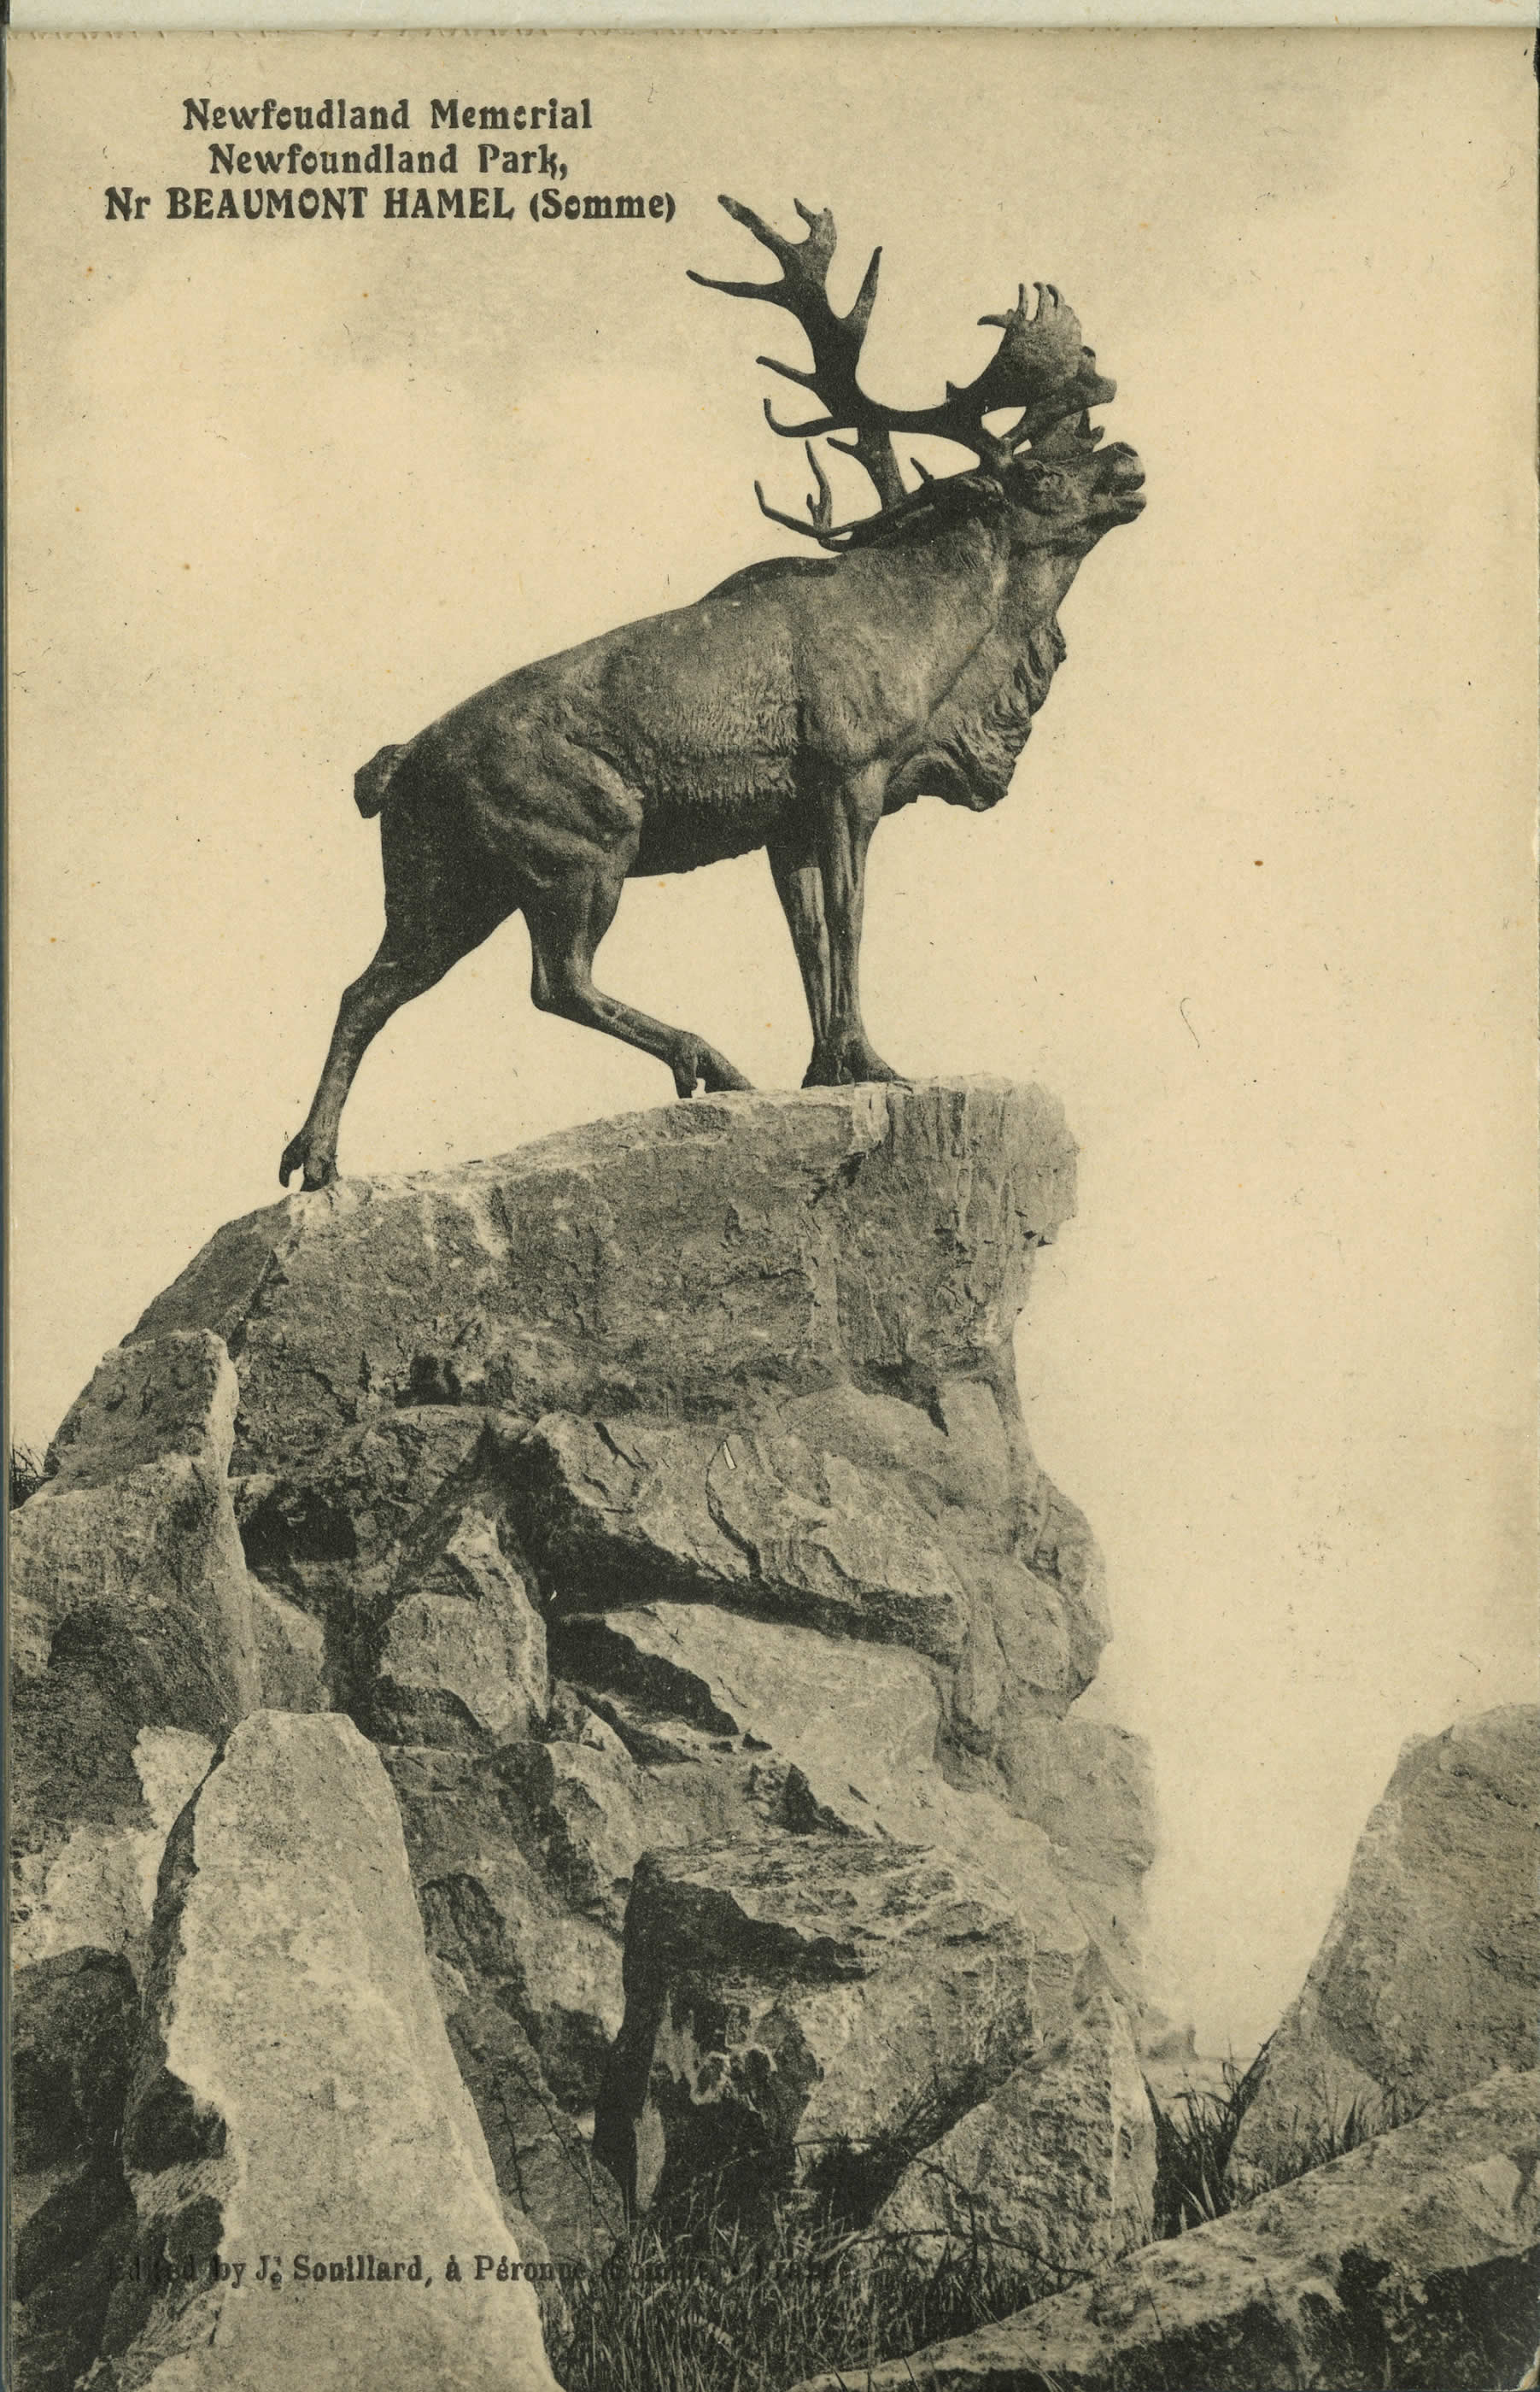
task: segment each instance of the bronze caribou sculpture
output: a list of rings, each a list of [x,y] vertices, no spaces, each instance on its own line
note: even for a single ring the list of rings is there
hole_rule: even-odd
[[[758,500],[767,516],[818,540],[824,556],[780,556],[741,570],[694,604],[623,628],[510,673],[401,745],[385,747],[355,778],[359,812],[381,818],[387,929],[373,960],[343,994],[326,1064],[305,1124],[283,1152],[279,1176],[314,1190],[333,1179],[340,1115],[362,1055],[383,1023],[518,911],[532,941],[534,1004],[634,1044],[670,1067],[679,1097],[749,1085],[714,1046],[598,989],[591,966],[628,877],[676,873],[764,847],[792,933],[812,1024],[808,1086],[899,1077],[874,1053],[862,1022],[858,979],[866,848],[881,817],[926,794],[978,811],[999,802],[1064,651],[1056,613],[1083,558],[1106,530],[1141,511],[1142,465],[1126,445],[1099,448],[1086,411],[1113,398],[1072,313],[1051,285],[983,323],[1001,327],[998,350],[975,380],[928,409],[893,410],[868,397],[857,374],[877,289],[879,249],[848,314],[835,313],[825,287],[836,240],[833,215],[797,206],[807,237],[786,240],[744,205],[721,202],[779,261],[781,279],[768,283],[692,280],[788,309],[808,337],[811,369],[758,361],[812,395],[822,415],[773,430],[804,440],[817,485],[806,524]],[[855,459],[877,490],[878,512],[838,526],[813,437]],[[973,468],[905,485],[894,436],[941,437],[973,453]]]

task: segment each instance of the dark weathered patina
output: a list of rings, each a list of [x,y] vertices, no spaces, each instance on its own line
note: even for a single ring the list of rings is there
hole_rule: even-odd
[[[861,1015],[859,965],[866,849],[880,819],[925,794],[979,811],[999,802],[1064,650],[1056,614],[1081,562],[1105,532],[1141,512],[1143,467],[1127,445],[1099,448],[1085,410],[1113,397],[1070,310],[1049,285],[999,318],[1001,344],[980,375],[929,410],[889,410],[865,396],[855,370],[876,289],[878,252],[848,314],[835,316],[826,293],[834,219],[800,208],[809,235],[789,242],[736,202],[722,202],[781,262],[779,281],[708,285],[784,306],[808,334],[810,370],[761,360],[822,401],[822,417],[774,430],[805,439],[818,486],[805,524],[759,500],[768,515],[816,540],[824,555],[777,557],[747,567],[691,605],[635,623],[512,672],[361,769],[355,788],[361,812],[381,815],[387,927],[376,956],[343,995],[327,1062],[305,1124],[284,1151],[279,1174],[316,1189],[334,1176],[339,1118],[360,1058],[382,1024],[517,911],[532,939],[534,1004],[639,1046],[669,1066],[679,1096],[748,1085],[703,1037],[659,1021],[594,985],[592,961],[629,877],[677,873],[764,847],[793,935],[813,1029],[809,1086],[899,1077],[873,1049]],[[856,460],[877,489],[877,513],[839,525],[812,437]],[[905,487],[894,435],[944,438],[973,451],[972,468]]]

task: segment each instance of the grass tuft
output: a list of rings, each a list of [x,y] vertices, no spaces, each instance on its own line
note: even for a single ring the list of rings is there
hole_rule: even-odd
[[[700,2189],[667,2214],[636,2222],[602,2268],[570,2293],[573,2332],[551,2354],[552,2368],[568,2392],[775,2392],[808,2376],[835,2370],[858,2392],[870,2367],[1003,2318],[1076,2280],[1053,2268],[1025,2263],[1021,2253],[951,2246],[930,2258],[908,2237],[850,2230],[828,2188],[791,2190],[750,2222]]]
[[[43,1462],[32,1449],[24,1445],[11,1445],[8,1457],[8,1508],[13,1511],[25,1502],[44,1482],[45,1473]]]
[[[1157,2138],[1157,2171],[1152,2240],[1170,2239],[1226,2215],[1236,2204],[1225,2173],[1239,2126],[1262,2084],[1267,2050],[1266,2045],[1244,2071],[1232,2061],[1225,2063],[1223,2093],[1184,2089],[1165,2110],[1151,2094]]]

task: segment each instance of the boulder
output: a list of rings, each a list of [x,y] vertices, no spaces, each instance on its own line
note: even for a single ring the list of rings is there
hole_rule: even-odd
[[[380,1760],[346,1718],[261,1711],[242,1722],[174,1829],[162,1874],[141,2038],[123,2139],[136,2205],[133,2248],[108,2308],[92,2392],[306,2385],[320,2392],[387,2392],[411,2381],[477,2392],[553,2392],[533,2287],[521,2280],[484,2137],[454,2062],[433,1987],[395,1801]],[[495,2263],[475,2281],[478,2252]]]
[[[868,2215],[912,2156],[997,2086],[1026,2054],[1059,2031],[1072,2010],[1089,1948],[1065,1903],[1037,1920],[982,1873],[938,1852],[874,1839],[771,1832],[759,1840],[644,1853],[634,1873],[626,1929],[626,2014],[599,2102],[595,2149],[643,2210],[705,2176],[717,2179],[725,2202],[747,2205],[797,2180],[827,2183],[859,2215]]]
[[[136,1335],[211,1329],[237,1353],[242,1395],[238,1471],[283,1473],[367,1417],[423,1399],[494,1406],[533,1418],[550,1411],[716,1415],[729,1388],[794,1394],[855,1377],[926,1404],[941,1383],[999,1369],[1028,1288],[1032,1254],[1073,1211],[1074,1150],[1056,1102],[1039,1089],[976,1081],[706,1098],[560,1133],[498,1160],[397,1180],[343,1181],[317,1194],[291,1197],[226,1227],[144,1315]]]
[[[215,1748],[210,1737],[175,1728],[135,1728],[130,1687],[118,1704],[97,1678],[51,1671],[33,1687],[21,1681],[12,1701],[11,1967],[15,1970],[86,1945],[123,1955],[136,1975],[142,1970],[161,1858],[171,1826],[212,1763]]]
[[[1503,2070],[1468,2092],[1226,2217],[1135,2253],[1083,2283],[985,2329],[896,2361],[807,2383],[797,2392],[833,2392],[854,2379],[871,2392],[1145,2392],[1199,2385],[1208,2392],[1255,2392],[1262,2385],[1329,2386],[1332,2392],[1482,2392],[1518,2380],[1533,2354],[1536,2292],[1540,2287],[1540,2075]]]
[[[490,2002],[520,2025],[559,2101],[576,2113],[592,2108],[607,2051],[623,2018],[620,1930],[625,1897],[616,1893],[646,1840],[629,1800],[629,1760],[601,1756],[612,1779],[604,1818],[606,1883],[602,1896],[577,1909],[567,1897],[563,1872],[550,1869],[545,1848],[560,1829],[532,1797],[524,1747],[486,1755],[429,1748],[387,1748],[382,1754],[398,1800],[414,1885],[430,1949],[467,1988],[463,1999],[476,2006]]]
[[[944,2257],[982,2248],[996,2264],[1008,2257],[1021,2268],[1080,2273],[1150,2239],[1157,2172],[1155,2125],[1130,2026],[1117,2002],[1101,1991],[1070,2024],[911,2164],[872,2221],[879,2238],[899,2237],[918,2268],[927,2270]]]
[[[132,1972],[123,1954],[82,1946],[19,1968],[12,1976],[10,2009],[11,2162],[10,2182],[12,2365],[18,2392],[69,2392],[94,2359],[134,2210],[118,2148],[139,2024],[139,1999]]]
[[[217,1736],[246,1712],[259,1692],[247,1572],[226,1481],[239,1392],[235,1373],[220,1340],[202,1330],[151,1336],[109,1354],[62,1424],[49,1451],[50,1475],[11,1522],[9,1593],[12,1668],[21,1681],[36,1683],[54,1666],[95,1676],[110,1687],[130,1682],[136,1725],[172,1726]]]
[[[500,1496],[456,1475],[421,1515],[406,1540],[371,1641],[372,1678],[362,1696],[366,1725],[381,1741],[486,1748],[537,1733],[550,1698],[544,1625],[532,1580]]]
[[[656,1764],[666,1759],[708,1769],[726,1748],[754,1756],[763,1818],[798,1831],[818,1828],[933,1846],[990,1875],[1035,1919],[1055,1918],[1068,1902],[1099,1945],[1107,1979],[1128,1998],[1137,2000],[1139,1882],[1152,1856],[1147,1765],[1142,1742],[1115,1730],[1041,1721],[1042,1780],[1056,1737],[1069,1740],[1050,1802],[1038,1787],[1039,1809],[1072,1843],[1059,1843],[1010,1803],[1008,1783],[990,1767],[958,1762],[946,1747],[945,1673],[910,1651],[837,1641],[810,1629],[737,1615],[713,1606],[656,1603],[553,1621],[551,1633],[559,1667],[608,1718],[641,1762]]]
[[[271,1593],[312,1618],[322,1631],[327,1680],[339,1708],[350,1708],[372,1672],[374,1654],[358,1648],[387,1603],[406,1538],[444,1488],[471,1462],[487,1430],[488,1416],[479,1409],[432,1405],[370,1413],[315,1452],[303,1451],[276,1470],[249,1472],[231,1478],[232,1496],[249,1568]]]
[[[592,2111],[609,2050],[623,2019],[622,1939],[635,1865],[647,1847],[686,1844],[715,1833],[757,1833],[769,1816],[768,1800],[756,1804],[753,1762],[710,1770],[693,1762],[646,1770],[569,1692],[565,1700],[586,1722],[576,1735],[570,1713],[549,1741],[512,1743],[486,1755],[427,1747],[383,1748],[382,1755],[398,1798],[413,1878],[430,1949],[466,1990],[460,1998],[475,2007],[489,2002],[513,2019],[525,2035],[558,2101],[575,2115]]]
[[[1346,2138],[1413,2116],[1430,2102],[1472,2086],[1494,2070],[1532,2064],[1540,2007],[1540,1922],[1534,1874],[1540,1815],[1540,1708],[1515,1703],[1408,1743],[1356,1849],[1343,1893],[1301,1993],[1267,2048],[1261,2088],[1243,2119],[1231,2157],[1231,2179],[1240,2193],[1253,2193],[1341,2147]]]
[[[797,1437],[731,1434],[634,1419],[586,1421],[555,1414],[541,1422],[528,1442],[536,1542],[562,1605],[670,1594],[731,1603],[808,1621],[830,1634],[899,1643],[956,1660],[963,1648],[967,1613],[963,1589],[903,1489],[885,1487],[836,1454],[817,1455]]]

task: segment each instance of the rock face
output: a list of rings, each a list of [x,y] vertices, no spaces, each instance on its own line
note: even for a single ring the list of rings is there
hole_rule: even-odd
[[[921,2263],[981,2245],[998,2257],[1015,2253],[1022,2265],[1079,2273],[1150,2239],[1156,2170],[1155,2123],[1129,2022],[1105,1992],[1053,2040],[908,2167],[873,2221],[878,2231],[901,2236]]]
[[[1351,2112],[1373,2126],[1414,2115],[1430,2102],[1476,2084],[1494,2070],[1532,2064],[1540,1999],[1540,1911],[1536,1910],[1535,1863],[1540,1823],[1540,1707],[1511,1704],[1407,1745],[1360,1841],[1342,1896],[1301,1992],[1268,2047],[1262,2088],[1243,2120],[1231,2160],[1231,2177],[1242,2193],[1274,2183],[1338,2137]]]
[[[726,2201],[742,2207],[798,2179],[859,2173],[868,2179],[851,2207],[865,2215],[909,2160],[999,2085],[1018,2055],[1069,2012],[1087,1946],[1062,1901],[1041,1911],[964,1864],[886,1840],[772,1833],[755,1847],[743,1840],[643,1856],[633,1880],[626,1943],[626,2014],[599,2113],[601,2153],[641,2208],[709,2174]]]
[[[832,2392],[855,2376],[873,2392],[1152,2392],[1179,2385],[1231,2392],[1283,2384],[1365,2392],[1391,2384],[1405,2392],[1483,2392],[1518,2380],[1533,2354],[1540,2260],[1540,2074],[1502,2070],[1481,2086],[1236,2213],[1176,2239],[1149,2245],[1078,2288],[1045,2300],[997,2325],[896,2362],[798,2387],[800,2392]]]
[[[598,1124],[540,1141],[499,1161],[397,1182],[342,1182],[318,1202],[291,1198],[225,1228],[141,1320],[136,1336],[211,1328],[236,1350],[243,1395],[239,1471],[280,1470],[326,1446],[369,1410],[417,1401],[489,1404],[532,1419],[550,1410],[718,1414],[732,1383],[798,1392],[867,1375],[924,1395],[998,1365],[1027,1293],[1031,1253],[1072,1211],[1074,1151],[1056,1105],[1037,1090],[977,1082],[899,1090],[870,1086],[696,1101]]]
[[[205,1331],[155,1336],[110,1354],[62,1424],[49,1455],[53,1473],[12,1520],[10,1536],[12,1886],[13,1958],[21,1964],[81,1945],[136,1952],[146,1931],[158,1859],[171,1821],[211,1760],[215,1741],[260,1697],[262,1669],[249,1579],[226,1480],[238,1398],[237,1378],[221,1341]],[[266,1614],[264,1623],[282,1644],[282,1621]]]
[[[123,2135],[135,2206],[132,2252],[108,2308],[94,2388],[305,2386],[348,2392],[391,2392],[403,2382],[553,2392],[532,2285],[474,2273],[477,2252],[511,2264],[518,2256],[474,2110],[454,2063],[431,1979],[395,1805],[379,1759],[347,1719],[262,1711],[239,1726],[171,1837],[156,1906],[145,2017]],[[256,2281],[263,2253],[280,2269],[281,2283]],[[366,2272],[363,2285],[339,2280],[347,2266]],[[464,2281],[446,2281],[452,2254]]]
[[[437,2007],[504,2204],[562,2260],[600,2257],[623,2223],[623,2191],[645,2204],[710,2166],[745,2186],[828,2169],[848,2209],[869,2216],[931,2145],[966,2126],[1003,2154],[1032,2101],[1093,2136],[1079,2180],[1042,2179],[1091,2235],[1118,2236],[1144,2163],[1119,2070],[1139,2003],[1140,1881],[1154,1851],[1147,1766],[1137,1740],[1075,1713],[1109,1630],[1099,1558],[1084,1519],[1035,1464],[1016,1393],[1013,1338],[1036,1253],[1073,1210],[1074,1151],[1056,1105],[1038,1090],[977,1083],[707,1098],[562,1135],[493,1164],[291,1197],[220,1231],[100,1372],[57,1443],[58,1475],[20,1514],[35,1556],[22,1668],[45,1692],[35,1801],[20,1855],[31,1960],[89,1944],[144,1965],[148,1896],[172,1820],[201,1782],[162,1866],[165,1918],[204,1919],[188,1824],[255,1852],[261,1806],[284,1853],[307,1770],[340,1771],[379,1851],[378,1787],[394,1790]],[[212,1943],[179,1924],[179,1958],[159,1929],[154,1996],[170,2049],[185,2015],[213,2037]],[[135,2097],[134,2193],[165,2220],[218,2154],[157,2143],[148,2078]],[[110,1583],[55,1567],[89,1501],[112,1505],[114,1550],[163,1557]],[[96,1663],[105,1603],[159,1662]],[[177,1602],[197,1614],[191,1670],[146,1626]],[[154,1540],[172,1482],[187,1489],[190,1542]],[[114,2311],[114,2367],[140,2367],[139,2338]],[[226,2118],[208,2054],[196,2101]],[[362,1791],[359,1730],[385,1773]],[[352,2032],[342,1996],[314,2033]],[[69,1774],[83,1722],[90,1768]]]
[[[126,2093],[138,2034],[139,2002],[132,1970],[123,1955],[82,1946],[19,1968],[12,1976],[10,2017],[11,2216],[11,2347],[16,2384],[67,2392],[92,2363],[132,2222],[132,2197],[119,2150]]]

